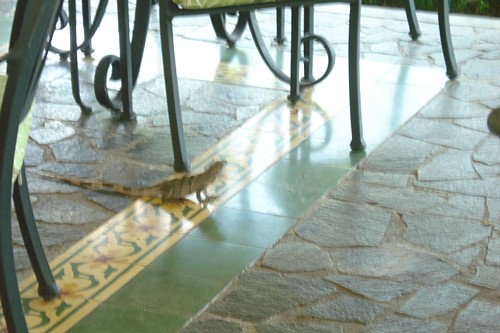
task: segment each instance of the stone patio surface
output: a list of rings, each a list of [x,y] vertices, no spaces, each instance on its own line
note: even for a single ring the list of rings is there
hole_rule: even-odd
[[[489,110],[500,105],[500,20],[452,16],[452,29],[461,75],[458,80],[448,82],[447,87],[406,124],[369,156],[328,194],[309,215],[300,220],[292,230],[250,268],[233,281],[232,285],[183,329],[183,333],[206,332],[274,332],[500,332],[500,139],[487,132],[486,120]],[[403,12],[380,10],[369,8],[363,12],[363,57],[367,59],[423,65],[442,64],[436,23],[431,15],[419,13],[424,33],[417,43],[410,42],[405,35]]]
[[[500,139],[487,132],[486,119],[490,109],[500,106],[500,20],[452,15],[452,34],[461,74],[414,117],[361,163],[282,239],[250,268],[233,281],[232,285],[184,328],[182,332],[278,333],[283,332],[500,332]],[[144,161],[144,156],[151,156],[168,138],[158,136],[154,129],[167,126],[162,105],[149,105],[134,124],[124,125],[111,119],[108,112],[98,108],[92,118],[83,120],[71,98],[68,69],[52,58],[43,77],[37,101],[38,110],[30,147],[26,159],[28,167],[41,166],[42,170],[92,177],[97,171],[104,180],[119,182],[115,170],[125,161],[132,174],[144,169],[141,182],[153,181],[171,172],[164,159]],[[84,192],[65,185],[54,185],[31,174],[30,184],[36,214],[44,240],[52,257],[108,219],[129,203],[124,197]],[[415,43],[407,37],[407,25],[403,11],[364,7],[362,18],[362,59],[422,66],[443,66],[436,13],[418,13],[423,36]],[[216,125],[202,126],[208,117],[196,118],[203,113],[192,99],[187,101],[191,108],[184,114],[190,154],[197,155],[261,107],[283,93],[266,91],[261,94],[255,93],[236,108],[232,99],[220,101],[221,114],[210,114],[211,119],[225,118],[225,113],[234,113],[234,123],[220,122]],[[335,20],[324,20],[319,7],[316,21],[330,33],[345,39],[347,13],[338,13]],[[197,38],[194,27],[207,29],[210,21],[183,20],[177,32],[184,38]],[[137,87],[136,94],[146,98],[164,87],[159,77]],[[15,231],[17,259],[28,267],[19,231]],[[204,94],[207,82],[181,87],[188,94]],[[347,40],[334,41],[337,56],[346,58]],[[90,79],[83,74],[84,99],[90,96]],[[53,216],[53,205],[67,206],[67,212]],[[274,32],[270,14],[269,24],[261,28],[270,35]],[[10,1],[0,1],[4,13],[11,9]],[[82,69],[93,66],[83,62]],[[66,163],[65,169],[53,169]],[[248,37],[240,43],[251,43]]]

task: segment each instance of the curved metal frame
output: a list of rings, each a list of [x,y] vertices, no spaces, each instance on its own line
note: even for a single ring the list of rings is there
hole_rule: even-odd
[[[300,38],[300,44],[304,46],[304,56],[300,58],[304,61],[304,65],[307,66],[305,77],[300,80],[300,88],[302,88],[314,85],[324,80],[331,72],[335,63],[335,53],[327,39],[321,36],[313,34],[305,34],[305,36]],[[246,13],[247,19],[252,36],[261,57],[267,66],[277,78],[287,83],[291,84],[291,77],[284,73],[271,56],[262,37],[255,13],[254,11]],[[312,67],[313,49],[309,44],[314,41],[319,42],[327,54],[328,62],[327,68],[320,78],[316,79],[312,78]],[[292,27],[299,26],[296,16],[294,20],[292,17]]]
[[[189,171],[189,164],[185,145],[176,68],[172,19],[177,16],[182,16],[206,14],[220,14],[238,11],[244,15],[251,16],[251,11],[263,8],[273,8],[281,9],[285,6],[292,7],[292,20],[297,24],[292,24],[291,57],[290,94],[289,99],[293,102],[300,98],[301,85],[299,78],[300,47],[302,40],[300,32],[301,12],[302,8],[312,7],[315,3],[344,2],[350,4],[349,25],[349,85],[352,139],[350,147],[354,150],[364,150],[365,144],[362,133],[362,128],[359,79],[359,46],[360,24],[360,14],[361,0],[309,0],[304,1],[284,1],[277,3],[259,3],[246,6],[218,8],[203,10],[187,10],[179,8],[170,1],[160,1],[160,29],[161,35],[165,84],[174,156],[174,169],[178,171]]]
[[[108,0],[100,0],[93,19],[91,17],[91,13],[90,0],[82,0],[82,14],[84,37],[84,41],[75,48],[78,50],[82,50],[86,56],[90,56],[93,52],[92,43],[92,39],[97,31],[102,21],[108,4]],[[68,13],[61,7],[59,14],[59,21],[61,24],[57,30],[61,30],[70,25],[70,16],[76,17],[76,8],[73,10],[68,7]],[[58,54],[62,57],[67,57],[72,50],[72,47],[66,50],[61,49],[53,45],[49,45],[48,50]]]
[[[120,57],[111,55],[102,58],[97,67],[94,84],[94,90],[99,103],[109,109],[116,111],[123,110],[122,118],[126,120],[130,120],[134,119],[132,93],[138,78],[144,50],[146,37],[149,23],[151,8],[156,2],[156,0],[137,0],[132,40],[130,40],[129,17],[129,10],[128,1],[117,1],[118,17],[118,25],[120,33]],[[107,82],[108,72],[110,67],[112,67],[112,72],[111,79],[121,79],[121,89],[115,98],[111,98],[108,93]]]
[[[239,12],[234,13],[215,15],[217,14],[210,15],[212,26],[215,32],[217,37],[225,39],[229,47],[235,47],[236,41],[239,40],[246,27],[247,22],[247,18],[244,16],[239,14]],[[233,30],[229,32],[226,28],[226,19],[227,15],[234,15],[238,17],[236,24]]]
[[[61,0],[19,0],[17,4],[11,36],[11,41],[9,54],[1,58],[8,61],[7,67],[8,79],[0,114],[0,276],[0,285],[2,308],[9,332],[23,333],[28,331],[19,292],[15,267],[12,243],[11,216],[11,198],[13,198],[24,242],[36,277],[39,283],[39,295],[45,299],[50,299],[58,295],[59,291],[46,259],[36,226],[31,206],[24,167],[13,186],[12,181],[13,163],[19,123],[26,115],[32,103],[44,60],[43,52],[54,26]]]

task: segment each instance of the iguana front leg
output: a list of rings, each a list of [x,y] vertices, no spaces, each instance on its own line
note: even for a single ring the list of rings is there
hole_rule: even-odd
[[[199,203],[203,205],[205,205],[212,202],[213,201],[219,197],[217,196],[209,196],[206,189],[202,189],[202,190],[196,192],[196,197]],[[201,193],[203,193],[204,197],[204,200],[202,197]]]

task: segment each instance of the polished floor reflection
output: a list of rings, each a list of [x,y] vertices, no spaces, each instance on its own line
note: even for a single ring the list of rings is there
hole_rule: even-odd
[[[229,162],[221,176],[208,190],[219,195],[219,199],[207,207],[198,206],[192,196],[186,200],[163,203],[149,198],[133,201],[46,182],[32,174],[32,193],[38,198],[34,209],[48,235],[53,221],[67,237],[63,246],[50,242],[49,253],[53,258],[51,264],[64,295],[51,303],[38,300],[34,278],[24,279],[22,286],[30,332],[87,332],[91,331],[132,332],[143,330],[154,332],[175,332],[216,296],[244,269],[250,266],[306,214],[315,209],[319,201],[365,157],[365,153],[351,153],[349,147],[350,135],[347,86],[347,61],[339,55],[330,78],[308,92],[300,110],[291,110],[286,99],[286,86],[272,77],[246,38],[237,49],[230,49],[214,38],[205,18],[179,24],[178,64],[188,140],[194,172],[202,171],[216,159]],[[81,117],[70,98],[68,65],[51,55],[41,86],[37,106],[38,115],[32,137],[32,150],[27,162],[30,169],[108,178],[117,181],[125,181],[116,170],[132,176],[131,183],[148,182],[171,173],[171,157],[165,144],[168,138],[157,31],[153,25],[145,63],[135,95],[137,122],[133,124],[118,123],[110,112],[100,109],[93,99],[91,85],[96,61],[88,59],[81,64],[83,97],[92,104],[95,113],[87,118]],[[361,63],[362,98],[365,135],[369,154],[419,111],[446,86],[445,69],[366,60]],[[56,199],[72,203],[76,221],[84,214],[96,219],[88,223],[84,220],[69,227],[63,215],[58,221],[52,220],[57,208],[53,203]],[[115,51],[101,34],[94,42],[95,58]],[[320,68],[325,59],[319,54],[315,63]],[[102,27],[111,27],[113,23],[111,14]],[[277,56],[287,51],[275,48]],[[71,150],[77,141],[79,150]],[[83,226],[92,227],[90,234]]]

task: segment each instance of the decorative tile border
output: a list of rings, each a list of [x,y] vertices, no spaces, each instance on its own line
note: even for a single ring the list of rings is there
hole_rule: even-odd
[[[315,130],[333,117],[336,112],[329,113],[318,106],[310,103],[304,103],[299,110],[290,110],[287,101],[283,99],[276,102],[265,109],[193,162],[193,172],[200,172],[217,160],[224,160],[228,162],[221,177],[207,189],[218,196],[217,201],[207,207],[203,207],[195,203],[194,196],[184,200],[162,203],[157,199],[146,198],[138,200],[83,239],[51,263],[52,270],[62,292],[60,297],[50,301],[43,301],[37,294],[37,282],[33,276],[21,283],[20,289],[30,332],[61,332],[69,329],[112,295],[207,217],[214,210],[243,188],[311,134]]]

